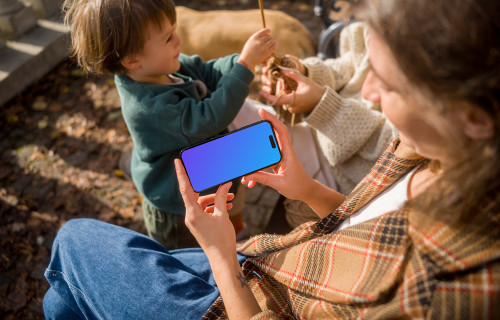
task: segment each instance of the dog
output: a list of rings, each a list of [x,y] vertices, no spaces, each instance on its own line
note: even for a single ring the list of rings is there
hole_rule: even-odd
[[[183,41],[181,52],[190,55],[197,54],[205,61],[236,53],[240,53],[245,43],[251,35],[262,28],[262,20],[260,10],[242,10],[238,11],[222,10],[198,11],[181,6],[177,6],[177,32]],[[316,55],[317,42],[313,38],[305,26],[297,19],[283,12],[276,10],[264,10],[266,27],[270,29],[272,36],[278,41],[278,47],[275,52],[276,56],[290,54],[300,58],[304,58]]]

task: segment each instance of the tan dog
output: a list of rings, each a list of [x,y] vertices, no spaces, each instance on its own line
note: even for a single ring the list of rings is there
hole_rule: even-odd
[[[177,6],[177,31],[183,42],[180,51],[188,55],[199,54],[205,61],[235,53],[240,53],[247,39],[254,33],[262,28],[262,22],[260,10],[249,10],[233,11],[225,10],[197,11],[181,6]],[[303,24],[295,18],[283,12],[275,10],[265,10],[266,27],[270,29],[273,36],[278,42],[278,47],[275,53],[278,56],[289,54],[302,58],[316,55],[316,42]]]

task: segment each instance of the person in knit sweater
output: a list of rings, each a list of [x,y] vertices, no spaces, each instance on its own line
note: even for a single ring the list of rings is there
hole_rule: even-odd
[[[311,57],[301,60],[292,56],[287,57],[295,61],[301,76],[290,74],[292,78],[298,82],[299,86],[295,93],[289,93],[279,97],[271,94],[271,82],[264,71],[261,79],[263,88],[260,94],[269,101],[275,101],[275,105],[288,105],[289,112],[302,114],[302,126],[310,129],[314,141],[319,147],[318,157],[327,159],[326,174],[331,173],[334,183],[318,179],[321,182],[345,194],[349,194],[368,172],[388,145],[397,135],[397,130],[386,118],[380,109],[380,104],[364,99],[361,94],[361,88],[370,69],[368,50],[368,26],[363,22],[357,22],[347,25],[340,34],[339,49],[339,57],[323,60],[317,57]],[[303,202],[285,199],[286,218],[291,226],[295,227],[305,222],[318,220],[317,215]],[[293,145],[299,155],[307,150],[310,146],[299,146]],[[315,90],[311,90],[312,82],[316,83]],[[301,128],[302,132],[307,132],[305,128]]]
[[[175,175],[173,161],[182,149],[227,132],[227,127],[233,120],[247,97],[255,66],[268,58],[277,46],[268,29],[259,30],[248,39],[240,54],[235,54],[206,62],[197,56],[187,56],[179,52],[182,41],[176,32],[176,17],[175,6],[171,0],[148,0],[142,1],[68,0],[64,6],[68,8],[66,20],[71,26],[73,52],[82,66],[88,71],[101,74],[114,72],[116,85],[120,97],[123,116],[134,143],[131,159],[131,176],[136,187],[143,196],[143,215],[148,234],[169,249],[197,246],[196,241],[184,224],[184,207]],[[243,220],[240,207],[237,213],[241,224]],[[238,203],[243,203],[241,192]]]
[[[71,219],[60,229],[52,247],[51,260],[44,274],[50,285],[43,302],[46,319],[383,319],[496,319],[500,313],[500,127],[500,2],[487,0],[434,0],[429,11],[429,3],[419,0],[358,0],[354,9],[357,19],[367,21],[370,27],[369,53],[371,68],[363,84],[362,94],[368,100],[379,103],[388,120],[398,129],[399,135],[392,141],[369,173],[347,197],[323,185],[309,176],[295,154],[285,125],[269,113],[260,110],[261,117],[272,122],[283,154],[282,162],[272,172],[264,171],[246,176],[242,182],[249,184],[262,183],[273,187],[286,197],[305,201],[322,219],[318,222],[307,222],[285,235],[269,234],[258,235],[241,244],[235,244],[236,235],[226,211],[229,183],[222,185],[215,195],[200,197],[194,193],[180,160],[175,161],[177,175],[186,207],[186,223],[202,247],[169,251],[151,239],[134,231],[91,219]]]

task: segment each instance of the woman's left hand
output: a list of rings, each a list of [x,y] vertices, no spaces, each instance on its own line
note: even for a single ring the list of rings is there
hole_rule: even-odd
[[[209,258],[222,259],[235,255],[236,249],[236,240],[235,231],[227,212],[233,205],[228,202],[234,198],[234,194],[228,194],[231,183],[222,184],[215,194],[200,197],[192,188],[182,163],[179,159],[175,159],[175,166],[181,194],[186,208],[186,214],[185,221],[186,225],[194,236]]]
[[[227,193],[231,183],[227,183],[219,187],[215,195],[200,197],[193,191],[182,163],[179,159],[175,159],[175,166],[181,192],[186,208],[186,225],[195,237],[204,251],[210,263],[213,275],[230,319],[248,319],[262,311],[245,279],[243,272],[239,264],[236,251],[236,240],[235,231],[229,219],[227,211],[227,201],[235,196]],[[207,206],[214,202],[213,210]]]
[[[311,112],[321,99],[326,89],[312,80],[295,70],[282,68],[281,71],[284,75],[294,80],[299,84],[295,92],[287,93],[281,96],[272,95],[265,90],[262,90],[258,93],[268,101],[273,101],[275,105],[288,105],[288,110],[292,113],[307,113]]]

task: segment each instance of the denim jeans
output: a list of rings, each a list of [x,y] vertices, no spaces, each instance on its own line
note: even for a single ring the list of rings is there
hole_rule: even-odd
[[[46,319],[199,319],[219,295],[207,258],[201,249],[195,248],[169,251],[157,242],[146,236],[124,228],[91,219],[75,219],[67,222],[60,230],[53,244],[51,261],[45,273],[50,286],[44,298],[43,305]],[[238,254],[240,264],[246,258]]]
[[[199,247],[198,243],[185,224],[185,216],[158,209],[151,205],[145,198],[142,203],[142,207],[143,217],[147,232],[149,236],[160,243],[169,250],[184,248],[190,248]],[[237,213],[241,216],[244,203],[244,195],[245,187],[241,183],[239,178],[232,180],[232,185],[229,191],[235,194],[235,198],[232,202],[234,207],[229,211],[230,218]],[[218,186],[202,191],[201,195],[207,195],[216,193]]]

